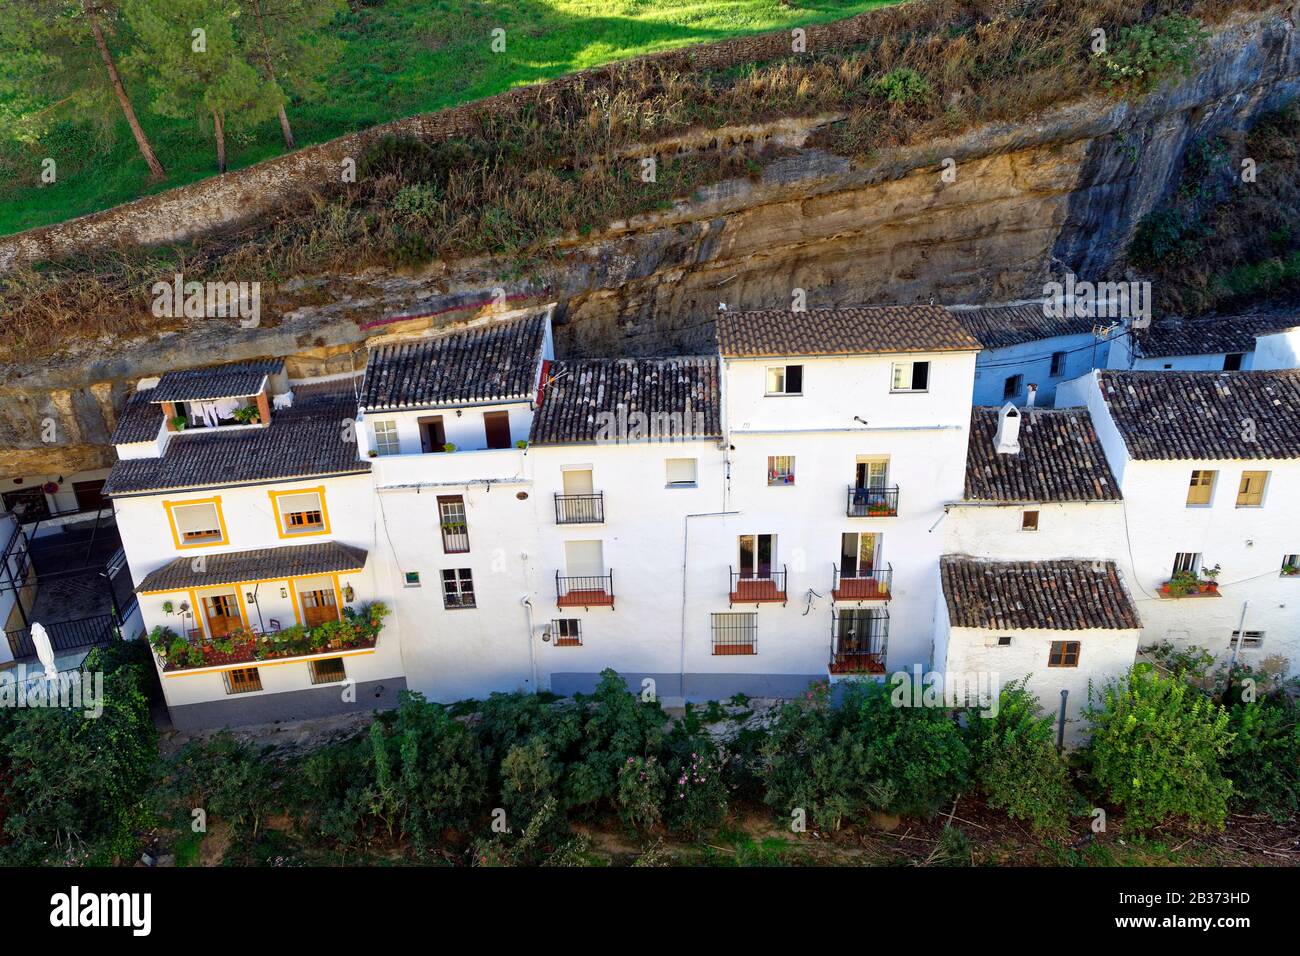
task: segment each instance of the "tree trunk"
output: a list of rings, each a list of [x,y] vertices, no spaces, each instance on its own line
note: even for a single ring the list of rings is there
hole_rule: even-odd
[[[263,64],[265,68],[267,76],[272,82],[276,82],[276,78],[262,8],[261,0],[254,0],[254,8],[262,43]],[[279,119],[283,138],[287,149],[295,149],[295,143],[289,119],[282,103],[279,109]]]
[[[289,120],[282,104],[279,109],[279,117],[283,138],[287,149],[295,149],[295,143]]]
[[[218,172],[223,173],[227,172],[226,151],[224,132],[224,118],[220,111],[212,111],[214,126],[214,131],[216,146]]]
[[[87,16],[96,44],[104,63],[117,98],[140,151],[150,170],[150,181],[157,181],[166,177],[165,169],[157,158],[137,118],[133,107],[127,94],[104,36],[98,16],[91,6],[90,0],[83,0],[83,11]]]

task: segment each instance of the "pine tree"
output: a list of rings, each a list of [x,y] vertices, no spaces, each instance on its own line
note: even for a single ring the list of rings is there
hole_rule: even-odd
[[[312,100],[324,91],[322,79],[326,71],[337,59],[341,43],[319,31],[347,7],[345,0],[238,0],[242,15],[236,23],[236,36],[246,60],[258,70],[266,80],[299,99]],[[296,146],[286,108],[282,102],[278,114],[285,147],[291,149]]]
[[[284,100],[279,85],[265,79],[243,58],[235,38],[234,24],[239,15],[237,0],[125,0],[125,13],[140,43],[127,60],[131,67],[147,78],[153,94],[152,109],[159,114],[175,118],[201,116],[211,121],[219,172],[226,172],[226,131],[252,126],[274,116]]]
[[[56,117],[64,112],[79,117],[103,117],[106,105],[115,98],[155,182],[166,175],[139,121],[109,43],[120,25],[121,13],[117,0],[5,0],[0,6],[0,132],[27,143],[37,141]]]

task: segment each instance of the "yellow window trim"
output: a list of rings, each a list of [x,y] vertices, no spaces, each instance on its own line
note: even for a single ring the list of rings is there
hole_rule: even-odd
[[[175,547],[179,550],[184,550],[208,547],[224,546],[229,544],[229,537],[221,502],[221,496],[215,496],[209,498],[178,500],[173,501],[165,500],[162,503],[166,511]],[[173,511],[177,507],[194,505],[211,504],[215,506],[221,533],[221,540],[217,541],[186,543],[182,539],[177,527]]]
[[[330,534],[330,520],[326,500],[325,486],[317,487],[286,490],[274,490],[268,491],[277,526],[277,532],[280,539],[297,539]],[[322,518],[322,528],[318,530],[295,532],[287,531],[278,499],[283,496],[316,493],[319,499]]]

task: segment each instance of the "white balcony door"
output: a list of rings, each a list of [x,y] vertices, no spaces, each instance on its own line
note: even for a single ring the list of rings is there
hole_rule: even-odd
[[[570,541],[565,543],[566,575],[572,577],[595,577],[605,575],[602,541],[595,541]]]
[[[775,552],[775,535],[768,534],[748,535],[739,535],[739,550],[738,559],[740,576],[746,578],[770,578],[773,568]]]

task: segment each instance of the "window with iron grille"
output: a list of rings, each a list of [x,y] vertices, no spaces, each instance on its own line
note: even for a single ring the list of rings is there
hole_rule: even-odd
[[[468,538],[466,512],[462,496],[438,496],[438,502],[442,540],[445,553],[467,553],[470,549]]]
[[[224,672],[225,688],[227,694],[231,695],[259,691],[263,690],[258,669],[254,667],[235,669]]]
[[[444,596],[444,606],[448,609],[471,608],[476,607],[471,569],[445,569],[441,571]]]
[[[1004,392],[1003,396],[1004,400],[1013,398],[1019,394],[1022,388],[1023,376],[1019,374],[1015,374],[1006,378],[1004,382]]]
[[[1050,646],[1048,667],[1077,667],[1080,653],[1080,642],[1064,641],[1053,641]]]
[[[1264,640],[1264,631],[1250,630],[1243,632],[1233,630],[1230,644],[1239,644],[1239,650],[1248,650],[1261,648]]]
[[[756,655],[756,643],[757,613],[716,613],[712,615],[712,654],[716,656],[723,655]]]
[[[340,682],[346,680],[346,673],[344,661],[342,657],[321,659],[309,662],[312,685]]]
[[[581,619],[554,619],[552,623],[552,632],[555,646],[578,646],[582,645],[581,634]]]
[[[1051,362],[1050,373],[1051,377],[1059,377],[1063,375],[1065,371],[1066,359],[1066,352],[1054,352],[1051,357]]]

